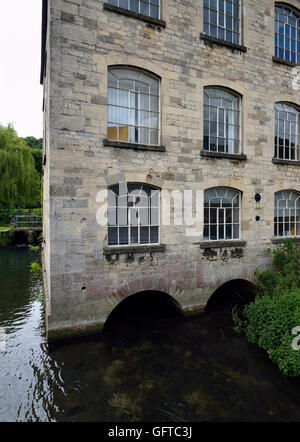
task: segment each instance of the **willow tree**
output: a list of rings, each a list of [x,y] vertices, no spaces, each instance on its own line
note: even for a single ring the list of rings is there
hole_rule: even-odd
[[[0,125],[0,206],[12,208],[15,207],[24,208],[39,207],[40,183],[40,178],[35,168],[35,162],[31,150],[27,145],[25,141],[18,137],[17,134],[12,126],[5,127]]]

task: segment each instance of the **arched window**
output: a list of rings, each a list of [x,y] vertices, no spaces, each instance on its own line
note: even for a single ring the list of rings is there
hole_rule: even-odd
[[[159,81],[156,77],[146,74],[142,71],[129,68],[110,68],[108,74],[108,139],[117,141],[153,145],[159,145],[159,130],[160,124]]]
[[[240,22],[240,0],[204,0],[204,34],[236,44],[240,44],[240,31],[241,27]]]
[[[300,236],[300,192],[288,190],[283,191],[275,193],[275,203],[274,226],[274,235],[277,237],[281,237]]]
[[[217,187],[205,190],[204,199],[204,240],[223,240],[240,239],[240,220],[241,198],[241,192],[231,188],[223,187]]]
[[[299,111],[294,107],[286,104],[280,103],[275,104],[275,158],[279,159],[300,161],[299,148]]]
[[[160,18],[160,0],[108,0],[108,3],[119,7],[125,9],[147,16],[158,19]]]
[[[110,187],[108,191],[108,245],[127,245],[158,244],[160,231],[160,193],[159,189],[143,184],[128,183],[123,185],[118,185]]]
[[[235,154],[241,153],[240,130],[240,107],[241,97],[225,89],[212,87],[206,87],[204,90],[204,150],[226,153]]]
[[[298,13],[291,7],[290,8],[284,5],[275,5],[275,55],[277,58],[285,60],[296,64],[300,64],[300,17]]]

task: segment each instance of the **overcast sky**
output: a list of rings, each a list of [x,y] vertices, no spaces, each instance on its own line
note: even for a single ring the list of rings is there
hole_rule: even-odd
[[[0,124],[5,125],[12,123],[19,136],[24,137],[29,136],[42,137],[42,87],[39,82],[40,66],[41,31],[41,10],[42,0],[0,0]]]

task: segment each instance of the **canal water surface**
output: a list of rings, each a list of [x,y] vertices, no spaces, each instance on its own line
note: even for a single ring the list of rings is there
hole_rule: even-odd
[[[235,333],[228,318],[219,314],[204,315],[192,320],[185,320],[175,315],[158,319],[138,330],[131,327],[134,318],[128,317],[128,327],[118,333],[91,340],[63,345],[49,351],[45,338],[43,308],[40,299],[42,289],[38,278],[30,273],[30,263],[37,259],[37,255],[26,248],[0,249],[0,327],[6,332],[6,342],[0,341],[0,421],[63,421],[136,422],[143,421],[164,422],[219,421],[275,421],[300,420],[300,379],[284,379],[265,353],[247,342],[244,336]]]

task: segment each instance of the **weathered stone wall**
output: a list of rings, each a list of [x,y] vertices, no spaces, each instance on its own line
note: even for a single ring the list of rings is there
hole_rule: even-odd
[[[283,189],[300,190],[299,167],[271,163],[274,152],[274,102],[285,101],[300,104],[300,93],[291,87],[295,72],[292,67],[273,62],[274,48],[274,0],[242,0],[243,43],[248,52],[235,51],[225,47],[207,45],[200,37],[202,26],[202,0],[163,0],[162,19],[166,21],[166,28],[157,28],[135,19],[104,10],[102,0],[52,0],[49,9],[49,25],[47,47],[47,75],[45,81],[45,134],[46,144],[45,197],[45,267],[48,284],[49,333],[58,329],[89,326],[104,322],[110,312],[126,296],[147,289],[161,290],[175,297],[186,311],[197,311],[203,307],[214,290],[228,280],[241,278],[252,281],[255,267],[267,267],[270,262],[264,251],[273,238],[274,193]],[[118,181],[120,176],[129,181],[150,183],[166,190],[203,190],[215,186],[230,186],[242,191],[242,238],[248,244],[212,249],[200,249],[201,237],[186,236],[184,226],[161,226],[161,243],[167,245],[164,252],[140,253],[105,256],[102,249],[107,246],[107,230],[96,223],[96,212],[100,205],[96,201],[97,192]],[[107,136],[107,68],[119,64],[145,68],[161,77],[161,144],[166,146],[166,152],[141,151],[104,146],[103,141]],[[225,86],[242,94],[242,128],[243,152],[247,157],[247,161],[207,158],[200,155],[203,144],[203,88],[208,85]],[[203,214],[198,221],[199,231],[203,231]],[[254,199],[256,192],[263,197],[258,204]],[[298,0],[289,0],[290,5],[298,6]],[[258,214],[261,221],[254,220]]]

